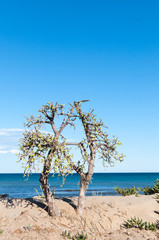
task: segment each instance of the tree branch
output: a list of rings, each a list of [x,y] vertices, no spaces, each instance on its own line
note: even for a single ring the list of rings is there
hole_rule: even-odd
[[[84,101],[76,102],[75,100],[74,105],[78,113],[79,114],[84,128],[88,143],[92,143],[91,142],[89,135],[88,128],[88,123],[86,123],[84,119],[83,114],[80,107],[79,108],[79,103],[82,102],[89,101],[87,100],[82,100]]]
[[[79,146],[81,144],[79,143],[67,142],[66,141],[66,145],[72,145]]]
[[[32,123],[29,123],[25,124],[26,126],[30,127],[37,124],[42,124],[46,123],[47,124],[51,124],[51,122],[49,121],[44,121],[40,120],[39,122],[38,120]]]
[[[52,119],[46,112],[44,109],[41,111],[45,116],[45,117],[51,121]]]
[[[66,126],[69,122],[72,114],[75,107],[76,106],[73,106],[70,111],[70,115],[69,113],[67,120],[61,125],[59,132],[60,135],[61,133]]]
[[[58,130],[57,130],[55,125],[53,121],[51,124],[51,126],[53,130],[55,135],[59,134],[58,133]]]
[[[74,164],[72,166],[74,171],[75,170],[80,176],[84,175],[84,174],[81,168],[77,166]]]

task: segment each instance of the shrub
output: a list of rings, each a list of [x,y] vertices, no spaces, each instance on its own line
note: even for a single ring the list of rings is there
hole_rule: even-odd
[[[156,231],[156,230],[158,227],[156,224],[147,222],[143,222],[142,219],[138,219],[135,217],[133,218],[132,218],[128,220],[124,223],[124,226],[127,228],[134,228],[132,227],[137,228],[141,229],[140,230],[144,229],[147,230]]]
[[[74,240],[86,240],[88,238],[87,234],[82,233],[84,232],[80,233],[76,234],[78,235],[71,236],[71,234],[69,231],[67,234],[67,231],[63,231],[65,232],[62,232],[62,236],[69,239]]]
[[[157,177],[156,183],[155,181],[153,187],[145,186],[144,188],[140,188],[140,192],[141,190],[145,195],[149,195],[157,193],[159,193],[159,180]]]
[[[156,197],[156,199],[159,199],[159,194],[157,194]]]
[[[115,187],[114,190],[123,196],[134,195],[134,193],[137,197],[139,193],[139,191],[140,191],[144,193],[145,195],[149,195],[157,193],[159,193],[159,180],[157,177],[156,183],[155,181],[153,187],[147,186],[146,186],[142,188],[138,188],[138,190],[135,186],[131,188],[123,188]],[[158,194],[156,198],[159,198],[159,196]]]
[[[139,193],[137,187],[136,189],[134,185],[132,188],[123,188],[115,187],[114,190],[123,196],[134,195],[136,195],[136,197]]]

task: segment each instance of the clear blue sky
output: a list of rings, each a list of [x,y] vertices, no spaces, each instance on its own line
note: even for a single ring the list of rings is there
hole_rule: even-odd
[[[16,163],[16,153],[18,149],[18,140],[21,135],[21,129],[23,129],[24,115],[36,114],[38,109],[48,101],[57,101],[65,103],[83,99],[91,99],[89,106],[93,108],[99,117],[103,119],[111,134],[117,135],[123,144],[120,151],[127,155],[125,161],[112,168],[108,168],[104,171],[112,172],[122,172],[159,171],[159,48],[159,1],[136,0],[132,1],[123,0],[101,1],[32,1],[11,1],[6,0],[0,2],[0,108],[1,112],[0,123],[0,172],[22,172],[21,165]],[[101,165],[98,161],[95,171],[103,171]]]

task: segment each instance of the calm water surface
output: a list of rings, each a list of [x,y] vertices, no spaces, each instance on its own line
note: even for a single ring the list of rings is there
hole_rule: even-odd
[[[124,187],[130,187],[134,186],[139,187],[143,187],[146,185],[152,186],[156,180],[159,176],[159,173],[94,173],[92,181],[90,184],[87,192],[87,196],[92,196],[90,195],[98,193],[103,195],[116,195],[114,188],[115,186]],[[30,175],[29,179],[26,181],[22,174],[0,174],[0,194],[8,193],[10,198],[28,198],[37,195],[36,189],[41,195],[42,193],[39,181],[40,174],[34,174]],[[53,178],[50,174],[49,182],[52,190],[55,190],[55,197],[77,196],[79,189],[79,181],[80,179],[78,174],[69,175],[66,179],[65,183],[62,188],[60,186],[62,183],[62,179],[56,174]]]

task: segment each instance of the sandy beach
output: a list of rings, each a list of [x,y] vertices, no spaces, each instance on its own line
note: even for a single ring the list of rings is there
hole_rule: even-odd
[[[87,233],[89,239],[99,239],[116,240],[120,239],[125,240],[140,240],[144,239],[155,240],[159,239],[159,231],[155,232],[136,229],[125,229],[123,226],[124,222],[131,217],[135,216],[141,218],[142,220],[156,223],[159,219],[159,204],[154,195],[149,196],[138,196],[140,197],[130,196],[125,197],[119,196],[104,196],[86,197],[86,206],[82,217],[77,216],[75,209],[77,198],[70,198],[56,199],[56,203],[60,211],[60,217],[56,218],[48,216],[46,207],[44,200],[35,198],[29,199],[0,199],[0,229],[4,231],[0,235],[0,239],[5,240],[19,240],[17,239],[26,240],[51,240],[56,239],[58,240],[67,239],[62,236],[62,232],[67,231],[74,235],[82,232]]]

